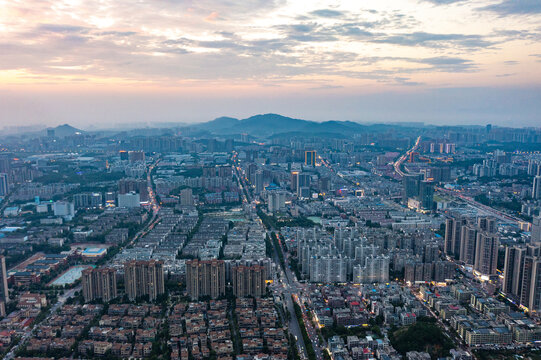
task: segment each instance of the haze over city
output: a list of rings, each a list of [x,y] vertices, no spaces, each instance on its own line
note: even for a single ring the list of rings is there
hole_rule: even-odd
[[[0,359],[15,360],[541,360],[541,0],[357,0],[353,1],[247,0],[0,0]]]
[[[82,127],[134,123],[207,121],[220,116],[247,117],[255,114],[272,112],[309,120],[347,120],[366,122],[422,121],[431,124],[492,124],[536,127],[541,99],[541,4],[534,0],[497,0],[477,1],[443,0],[358,1],[245,1],[235,2],[213,1],[36,1],[24,1],[0,1],[0,119],[3,125],[47,124],[52,125],[67,123]]]

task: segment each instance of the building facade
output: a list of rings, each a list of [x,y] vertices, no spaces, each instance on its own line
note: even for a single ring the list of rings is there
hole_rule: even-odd
[[[133,301],[137,298],[148,295],[150,301],[155,300],[160,295],[165,293],[164,272],[163,262],[154,260],[142,261],[137,261],[133,260],[124,264],[125,278],[125,289],[129,299]]]

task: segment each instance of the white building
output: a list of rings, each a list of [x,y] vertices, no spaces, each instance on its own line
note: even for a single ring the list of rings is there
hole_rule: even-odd
[[[72,219],[75,215],[74,204],[69,202],[63,201],[56,201],[53,206],[54,215],[57,216],[63,217],[64,219],[68,221]]]
[[[342,283],[347,281],[347,267],[348,263],[347,259],[331,256],[324,256],[310,259],[310,282],[327,283]]]
[[[47,203],[44,203],[36,205],[36,209],[37,213],[47,213],[49,210],[49,204]]]
[[[119,194],[118,197],[118,207],[131,208],[135,208],[140,206],[140,196],[138,193],[132,192],[128,192],[130,193],[123,194]]]
[[[15,207],[8,207],[5,209],[4,210],[4,216],[7,217],[12,216],[16,216],[19,214],[20,210],[21,209],[17,206]]]
[[[184,206],[191,205],[193,205],[194,204],[193,193],[191,188],[186,188],[180,191],[180,204]]]
[[[268,211],[272,213],[285,210],[285,203],[286,195],[284,191],[278,191],[270,191],[268,194],[267,200],[268,204]]]
[[[353,283],[383,283],[388,282],[389,278],[389,265],[390,259],[386,256],[368,256],[365,261],[365,266],[358,265],[353,267]]]

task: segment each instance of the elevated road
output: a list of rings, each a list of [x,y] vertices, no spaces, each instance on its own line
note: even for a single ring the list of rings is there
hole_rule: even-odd
[[[418,148],[420,143],[421,137],[420,135],[416,140],[416,141],[413,147],[404,154],[397,159],[393,165],[394,169],[396,173],[403,177],[407,174],[401,170],[402,165],[406,159],[410,156],[411,153],[416,151]]]

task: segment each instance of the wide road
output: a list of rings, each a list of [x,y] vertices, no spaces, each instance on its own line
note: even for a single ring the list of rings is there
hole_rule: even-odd
[[[239,187],[241,191],[242,196],[243,200],[243,203],[250,203],[253,201],[252,196],[251,196],[249,187],[246,182],[245,178],[243,177],[241,173],[241,169],[238,163],[237,157],[237,153],[234,153],[232,158],[233,164],[234,165],[232,165],[236,175]]]
[[[498,210],[489,206],[480,203],[476,201],[470,197],[463,195],[455,191],[439,187],[435,190],[444,194],[452,196],[463,201],[473,207],[477,209],[488,213],[499,220],[504,223],[510,223],[515,225],[520,228],[520,223],[527,223],[526,221]]]
[[[416,141],[413,147],[404,154],[398,158],[398,159],[393,165],[394,168],[396,173],[403,177],[403,176],[408,175],[402,171],[401,167],[403,163],[412,152],[416,151],[419,145],[421,140],[421,136],[419,136],[416,140]]]
[[[289,326],[288,326],[290,333],[296,337],[298,347],[302,352],[304,356],[300,356],[305,359],[307,358],[307,352],[298,320],[295,311],[291,295],[293,294],[292,287],[294,283],[292,281],[292,275],[286,265],[286,269],[283,269],[281,279],[284,282],[277,289],[280,293],[287,309],[290,315]],[[270,239],[273,250],[272,258],[277,267],[281,269],[281,266],[278,254],[281,250],[276,247],[270,231],[266,233]]]
[[[286,303],[287,308],[290,313],[290,331],[297,336],[298,343],[302,348],[305,355],[307,356],[306,348],[298,320],[296,316],[295,310],[292,297],[293,297],[302,310],[303,318],[306,330],[311,342],[317,359],[321,360],[323,356],[321,347],[319,343],[319,338],[315,330],[312,326],[308,317],[302,300],[304,289],[303,285],[299,283],[295,275],[289,267],[288,258],[283,252],[281,245],[277,248],[271,236],[271,232],[267,232],[270,238],[273,246],[273,258],[276,264],[280,264],[278,256],[278,251],[282,252],[286,266],[282,274],[284,275],[282,277],[285,281],[283,286],[278,288],[281,293],[283,298]]]

